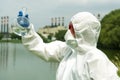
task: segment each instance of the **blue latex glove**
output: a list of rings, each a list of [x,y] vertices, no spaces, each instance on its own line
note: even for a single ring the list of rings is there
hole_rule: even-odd
[[[30,24],[28,14],[24,15],[23,16],[23,12],[21,11],[19,11],[18,18],[17,19],[17,23],[21,26],[25,28],[29,27]]]

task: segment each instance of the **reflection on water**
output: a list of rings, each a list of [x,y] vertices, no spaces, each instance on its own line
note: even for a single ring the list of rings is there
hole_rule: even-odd
[[[0,80],[55,80],[56,71],[57,67],[56,63],[48,63],[42,60],[38,57],[34,55],[30,52],[25,49],[23,45],[19,43],[20,44],[16,43],[18,44],[10,43],[0,43]]]
[[[0,46],[0,68],[5,68],[6,70],[8,63],[8,50],[9,46],[8,48],[8,43],[1,43]]]
[[[0,70],[5,69],[7,69],[9,62],[13,61],[12,62],[12,66],[14,67],[15,66],[16,54],[16,44],[15,44],[11,46],[10,47],[8,42],[2,42],[4,43],[0,43]],[[10,60],[11,58],[10,57],[12,54],[12,60]],[[8,51],[13,51],[11,52]],[[9,55],[9,53],[10,53],[10,54]]]

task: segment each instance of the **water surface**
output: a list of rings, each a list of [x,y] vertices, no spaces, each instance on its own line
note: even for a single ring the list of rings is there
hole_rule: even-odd
[[[38,57],[31,53],[32,52],[27,51],[23,45],[19,43],[20,44],[16,43],[18,44],[12,43],[0,43],[0,80],[55,80],[56,71],[57,67],[57,64],[56,63],[52,63],[46,62],[42,60]]]

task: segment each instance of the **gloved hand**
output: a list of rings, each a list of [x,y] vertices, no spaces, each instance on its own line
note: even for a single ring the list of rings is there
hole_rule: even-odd
[[[17,23],[21,26],[25,28],[29,27],[30,24],[28,14],[26,14],[24,15],[22,11],[19,11],[18,18],[17,19]]]

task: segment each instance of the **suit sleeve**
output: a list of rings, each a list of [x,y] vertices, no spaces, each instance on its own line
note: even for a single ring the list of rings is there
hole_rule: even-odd
[[[22,42],[23,44],[29,51],[43,59],[43,60],[48,61],[58,61],[59,62],[63,57],[65,52],[63,51],[66,51],[68,48],[65,42],[59,41],[54,41],[50,43],[44,43],[41,37],[36,33],[32,24],[30,26],[31,28],[28,34],[22,37]]]

